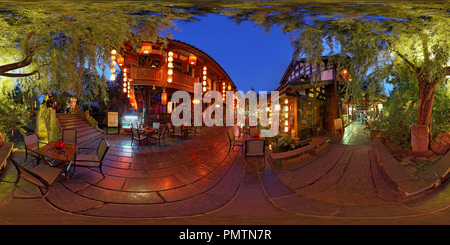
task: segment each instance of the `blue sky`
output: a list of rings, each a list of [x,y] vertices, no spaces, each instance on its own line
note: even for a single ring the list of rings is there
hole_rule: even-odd
[[[279,27],[273,27],[267,35],[261,28],[250,22],[244,22],[238,25],[224,16],[216,15],[207,15],[198,21],[191,23],[177,23],[182,32],[173,30],[168,32],[177,40],[182,41],[201,49],[217,61],[227,73],[236,85],[238,89],[244,92],[249,91],[252,87],[257,91],[271,91],[277,88],[282,77],[292,58],[293,51],[288,35],[284,35]]]

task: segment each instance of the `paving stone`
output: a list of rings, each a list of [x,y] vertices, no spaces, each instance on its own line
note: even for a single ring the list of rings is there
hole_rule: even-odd
[[[110,190],[94,186],[89,186],[77,192],[77,194],[87,198],[99,201],[108,203],[141,204],[145,204],[162,203],[164,202],[159,196],[156,192],[125,191]]]

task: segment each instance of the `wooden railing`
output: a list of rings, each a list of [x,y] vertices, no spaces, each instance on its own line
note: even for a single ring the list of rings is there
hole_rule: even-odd
[[[165,69],[149,67],[144,67],[140,66],[138,67],[133,67],[132,71],[131,72],[131,78],[134,79],[140,79],[157,81],[161,82],[165,82],[165,79],[167,79],[167,75],[165,75]],[[188,75],[187,75],[174,71],[172,84],[180,85],[188,87],[193,88],[194,84],[197,79]]]

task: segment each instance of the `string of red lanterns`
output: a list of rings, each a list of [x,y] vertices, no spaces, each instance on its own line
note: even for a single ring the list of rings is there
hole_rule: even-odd
[[[203,68],[203,74],[202,79],[203,83],[202,81],[203,89],[202,87],[203,92],[206,92],[207,78],[207,68],[205,65]]]

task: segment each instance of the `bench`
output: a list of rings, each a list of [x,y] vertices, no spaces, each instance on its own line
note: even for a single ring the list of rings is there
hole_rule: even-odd
[[[13,142],[5,142],[5,143],[0,149],[0,174],[6,166],[8,162],[8,160],[12,151],[13,147]]]
[[[308,153],[314,153],[317,148],[324,144],[329,142],[331,138],[325,137],[315,137],[311,139],[309,139],[310,143],[307,145],[303,147],[289,151],[285,152],[277,153],[271,153],[270,156],[270,160],[269,160],[271,163],[276,165],[276,167],[282,168],[283,163],[287,160],[295,158]]]
[[[374,138],[373,143],[378,160],[379,165],[384,169],[384,171],[397,186],[398,190],[406,196],[413,196],[424,192],[434,187],[435,187],[434,183],[418,177],[407,170],[394,158],[386,148],[379,138]]]

